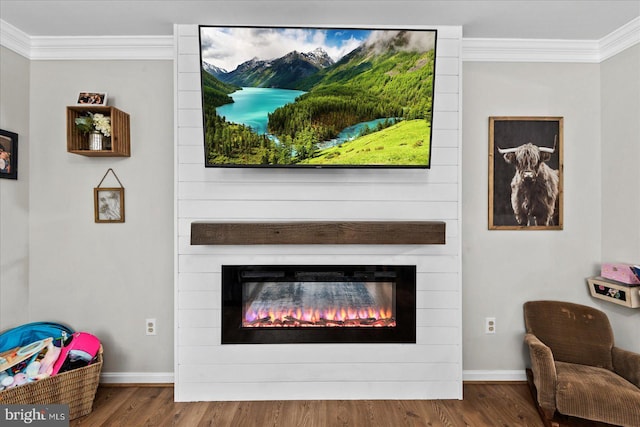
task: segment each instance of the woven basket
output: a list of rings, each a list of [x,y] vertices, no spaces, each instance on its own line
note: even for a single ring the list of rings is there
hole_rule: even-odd
[[[99,382],[100,373],[103,363],[102,348],[101,348],[96,362],[86,367],[75,369],[31,383],[5,390],[0,392],[0,404],[31,404],[36,405],[65,404],[69,405],[69,416],[70,420],[89,414],[92,410],[93,403]]]

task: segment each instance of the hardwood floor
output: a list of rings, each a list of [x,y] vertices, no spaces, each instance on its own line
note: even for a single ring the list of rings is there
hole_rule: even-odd
[[[385,426],[543,426],[531,399],[526,383],[513,385],[479,385],[469,384],[464,386],[465,400],[411,401],[275,401],[174,403],[172,387],[99,387],[91,414],[72,421],[69,426],[125,426],[129,427],[148,426],[241,426],[278,427]]]
[[[70,426],[115,426],[138,427],[144,426],[289,427],[325,427],[344,426],[354,427],[445,426],[449,427],[466,426],[514,427],[518,426],[537,427],[543,426],[529,391],[527,383],[478,384],[470,383],[464,385],[464,400],[422,400],[298,401],[203,402],[181,403],[173,402],[173,387],[118,387],[100,386],[97,392],[92,413],[84,417],[71,421]],[[560,424],[564,427],[585,427],[583,423],[567,421]]]

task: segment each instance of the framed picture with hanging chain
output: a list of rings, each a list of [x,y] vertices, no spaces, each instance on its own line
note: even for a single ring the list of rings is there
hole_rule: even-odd
[[[94,188],[94,201],[95,223],[123,223],[125,220],[125,209],[124,188],[119,179],[113,170],[109,168],[96,188]],[[120,187],[100,187],[110,171],[117,181]]]

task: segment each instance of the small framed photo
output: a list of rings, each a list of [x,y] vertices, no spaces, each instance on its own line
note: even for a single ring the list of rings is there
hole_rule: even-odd
[[[125,221],[124,191],[124,187],[110,188],[104,188],[98,187],[94,189],[94,200],[95,222],[98,223],[121,223]]]
[[[80,92],[77,101],[77,105],[85,105],[106,106],[107,104],[107,92],[90,92]]]
[[[18,134],[0,129],[0,178],[11,179],[17,180],[18,164]]]
[[[563,230],[563,117],[489,117],[489,229],[534,230]]]

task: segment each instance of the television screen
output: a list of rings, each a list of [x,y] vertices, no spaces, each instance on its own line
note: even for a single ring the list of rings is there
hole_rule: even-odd
[[[431,136],[436,40],[437,30],[322,28],[200,26],[201,81],[205,161],[206,167],[280,167],[313,168],[349,167],[430,168]]]

